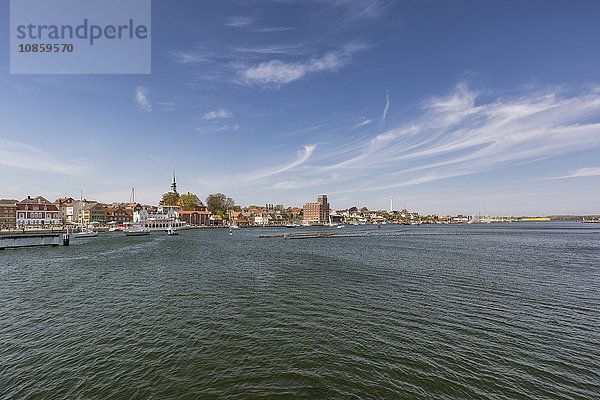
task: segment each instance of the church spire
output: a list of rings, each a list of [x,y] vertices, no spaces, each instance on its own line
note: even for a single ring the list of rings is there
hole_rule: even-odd
[[[173,179],[171,185],[171,192],[176,193],[177,193],[177,188],[175,176],[175,174],[173,171]]]

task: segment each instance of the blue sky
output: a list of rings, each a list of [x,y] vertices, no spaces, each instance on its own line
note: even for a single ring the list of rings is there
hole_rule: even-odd
[[[101,201],[128,201],[131,187],[135,187],[138,201],[156,204],[168,187],[174,169],[181,192],[194,192],[204,199],[209,193],[224,192],[242,205],[271,203],[297,207],[326,192],[333,208],[365,205],[373,209],[387,208],[392,194],[396,205],[425,213],[509,214],[600,213],[600,53],[598,48],[600,4],[595,2],[537,1],[474,1],[294,0],[240,1],[152,1],[152,75],[9,75],[8,27],[0,48],[0,197],[18,198],[40,194],[50,198],[83,195]],[[2,27],[9,26],[9,1],[1,1]]]

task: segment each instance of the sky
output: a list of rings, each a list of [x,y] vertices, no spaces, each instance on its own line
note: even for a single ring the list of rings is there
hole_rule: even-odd
[[[65,196],[109,202],[128,201],[133,186],[138,201],[155,205],[169,188],[174,171],[180,193],[193,192],[203,199],[211,193],[223,192],[238,204],[301,206],[326,193],[333,209],[355,206],[386,210],[393,195],[394,207],[429,214],[535,215],[600,213],[600,31],[598,2],[534,1],[243,0],[239,1],[152,1],[152,73],[145,75],[10,75],[9,0],[0,1],[0,19],[5,40],[0,41],[0,198],[21,198],[40,194],[51,200]]]

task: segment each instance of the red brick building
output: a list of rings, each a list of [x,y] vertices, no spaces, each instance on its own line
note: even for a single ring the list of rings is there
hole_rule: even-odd
[[[3,199],[0,202],[0,229],[14,229],[16,226],[16,206],[17,200]]]
[[[107,213],[107,222],[115,222],[119,224],[127,222],[133,222],[133,217],[131,209],[128,209],[124,207],[115,208],[108,206],[106,207]]]
[[[321,224],[329,222],[329,217],[330,209],[329,204],[327,200],[327,195],[319,195],[316,203],[308,203],[304,205],[303,210],[303,222],[311,224]]]

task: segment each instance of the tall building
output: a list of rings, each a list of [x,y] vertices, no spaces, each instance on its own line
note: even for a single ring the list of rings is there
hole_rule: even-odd
[[[329,204],[327,199],[327,195],[319,195],[316,203],[308,203],[304,205],[303,210],[303,222],[311,224],[320,224],[329,222],[329,217],[330,209]]]

